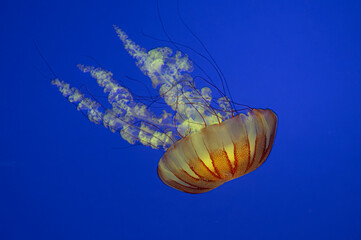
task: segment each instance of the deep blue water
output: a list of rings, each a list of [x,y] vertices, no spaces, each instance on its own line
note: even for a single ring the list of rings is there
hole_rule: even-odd
[[[259,1],[253,0],[203,1],[181,0],[180,9],[184,20],[204,42],[226,76],[235,101],[255,107],[273,109],[279,116],[278,131],[273,149],[266,163],[252,173],[205,194],[189,195],[167,187],[157,177],[156,168],[162,153],[145,147],[123,148],[129,146],[120,136],[90,122],[74,109],[50,83],[51,73],[34,47],[34,41],[60,78],[77,86],[85,84],[94,91],[98,91],[94,80],[76,68],[77,63],[97,65],[93,59],[114,73],[117,78],[125,81],[127,75],[148,82],[123,48],[111,25],[117,24],[137,43],[148,49],[172,45],[147,38],[142,32],[165,40],[159,20],[155,1],[136,0],[132,1],[17,1],[3,0],[0,9],[0,65],[1,71],[0,104],[1,109],[0,128],[0,239],[257,239],[361,239],[361,14],[361,1]],[[204,53],[200,45],[179,21],[176,0],[160,0],[160,13],[167,31],[175,41],[184,43]],[[218,77],[204,61],[194,55],[194,59],[213,77]],[[130,87],[139,88],[139,83],[129,82]]]

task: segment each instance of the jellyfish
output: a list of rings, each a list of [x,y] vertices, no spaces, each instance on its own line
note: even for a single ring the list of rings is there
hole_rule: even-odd
[[[136,61],[137,66],[151,81],[153,89],[158,90],[159,94],[148,98],[135,96],[128,88],[114,79],[111,72],[101,67],[78,65],[80,70],[91,75],[107,95],[109,108],[95,98],[59,79],[55,78],[52,82],[67,100],[73,104],[91,121],[97,124],[101,124],[115,133],[120,133],[121,137],[131,144],[140,144],[165,151],[158,164],[157,173],[162,182],[171,187],[183,192],[195,194],[207,192],[229,181],[240,177],[256,169],[265,162],[272,148],[277,128],[277,116],[271,109],[258,109],[248,107],[241,112],[236,109],[233,101],[211,83],[205,80],[208,85],[197,89],[195,79],[190,74],[193,70],[193,64],[187,55],[179,51],[173,52],[169,47],[160,47],[148,51],[138,45],[129,38],[126,33],[116,26],[113,26],[125,49]],[[157,113],[151,110],[154,103],[162,104],[162,111]],[[218,98],[213,97],[212,89],[220,93]]]

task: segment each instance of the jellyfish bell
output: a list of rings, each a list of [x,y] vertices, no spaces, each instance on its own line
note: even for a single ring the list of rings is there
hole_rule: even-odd
[[[267,158],[271,150],[274,141],[277,125],[277,117],[275,113],[268,109],[253,109],[248,112],[248,115],[240,114],[221,123],[205,127],[200,131],[178,141],[170,147],[160,160],[158,166],[158,175],[165,184],[178,190],[189,193],[203,193],[218,187],[224,183],[233,179],[238,178],[258,168]]]
[[[181,191],[189,193],[203,193],[211,190],[226,182],[244,175],[258,168],[266,159],[270,152],[274,141],[277,125],[277,115],[269,109],[260,109],[248,108],[247,113],[240,113],[233,107],[234,103],[223,93],[218,99],[212,96],[211,84],[200,89],[196,88],[195,81],[189,73],[193,71],[193,65],[187,55],[177,51],[174,55],[170,48],[162,47],[147,51],[136,44],[118,27],[114,26],[116,32],[128,53],[136,60],[136,64],[143,74],[150,78],[153,87],[159,91],[159,95],[155,98],[150,98],[150,105],[146,104],[136,97],[124,86],[120,84],[113,78],[113,74],[105,69],[82,65],[78,66],[80,70],[91,75],[108,95],[108,101],[112,107],[106,107],[93,96],[89,97],[78,89],[59,79],[53,79],[52,84],[72,103],[91,121],[97,124],[102,124],[113,132],[119,132],[122,138],[132,144],[137,142],[155,149],[163,149],[165,152],[158,164],[158,176],[167,185]],[[149,106],[162,100],[162,112],[157,114],[152,111]],[[164,104],[168,106],[171,110],[164,108]]]

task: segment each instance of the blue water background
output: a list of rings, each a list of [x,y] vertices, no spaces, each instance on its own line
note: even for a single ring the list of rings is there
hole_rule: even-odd
[[[361,2],[334,0],[265,1],[249,0],[205,1],[181,0],[180,8],[184,20],[203,41],[219,65],[226,77],[235,101],[255,107],[273,109],[279,117],[279,126],[273,150],[265,164],[252,173],[205,194],[189,195],[167,187],[157,178],[156,167],[162,153],[146,147],[121,148],[129,146],[120,136],[90,122],[74,109],[50,83],[51,73],[36,51],[34,40],[59,78],[76,86],[86,85],[96,93],[102,95],[93,79],[76,68],[77,63],[96,65],[95,61],[113,72],[116,78],[125,81],[127,75],[149,83],[123,48],[112,27],[115,23],[141,46],[150,49],[160,46],[172,46],[145,37],[142,32],[165,40],[159,20],[155,1],[68,1],[18,1],[2,0],[0,10],[0,66],[1,70],[0,103],[0,239],[205,239],[361,239]],[[167,32],[174,40],[188,45],[204,53],[201,46],[179,21],[176,0],[160,0],[160,12]],[[189,53],[215,80],[218,76],[202,59]],[[141,93],[145,92],[139,83],[129,81],[127,85]]]

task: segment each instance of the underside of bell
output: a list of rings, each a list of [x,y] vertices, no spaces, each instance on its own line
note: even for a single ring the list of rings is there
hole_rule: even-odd
[[[244,175],[256,169],[265,162],[272,148],[277,128],[277,116],[271,109],[253,109],[246,114],[240,114],[219,124],[208,126],[197,132],[178,141],[172,146],[167,151],[160,160],[158,164],[158,177],[167,185],[181,191],[194,194],[207,192],[221,185],[226,182]]]

